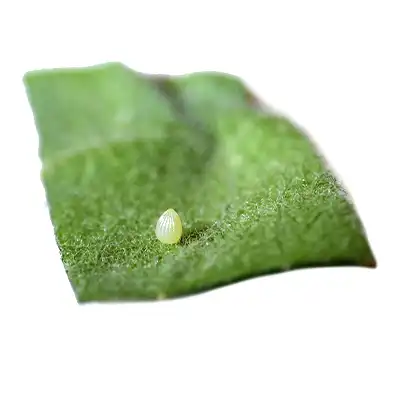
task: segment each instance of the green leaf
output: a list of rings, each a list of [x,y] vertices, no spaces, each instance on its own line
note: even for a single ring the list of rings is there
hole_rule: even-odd
[[[147,299],[168,298],[195,293],[251,277],[304,267],[339,265],[375,266],[375,261],[361,223],[348,197],[311,144],[294,125],[284,118],[264,113],[242,82],[233,76],[216,73],[197,73],[179,77],[149,76],[134,72],[118,62],[87,68],[29,72],[24,79],[40,136],[40,154],[43,161],[43,176],[52,220],[65,269],[79,301],[123,299]],[[180,214],[184,228],[183,239],[176,245],[164,245],[156,239],[154,228],[159,216],[169,208],[173,208]]]

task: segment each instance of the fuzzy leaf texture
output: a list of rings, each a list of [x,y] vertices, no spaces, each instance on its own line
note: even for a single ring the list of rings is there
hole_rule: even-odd
[[[79,301],[163,299],[193,294],[252,277],[307,267],[344,265],[375,266],[375,260],[359,218],[348,196],[311,143],[296,126],[286,119],[266,111],[238,78],[220,73],[195,73],[178,77],[151,76],[138,73],[119,63],[108,63],[92,67],[28,72],[24,79],[40,138],[40,154],[43,164],[42,175],[56,237],[66,272]],[[169,208],[175,209],[183,221],[183,237],[177,245],[165,245],[157,240],[154,229],[159,216]]]

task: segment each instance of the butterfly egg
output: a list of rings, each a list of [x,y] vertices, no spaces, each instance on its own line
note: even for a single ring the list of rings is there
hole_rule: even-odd
[[[162,243],[169,244],[173,244],[177,243],[181,239],[182,233],[182,223],[180,218],[176,211],[172,209],[167,209],[160,217],[156,225],[155,232],[157,237]]]

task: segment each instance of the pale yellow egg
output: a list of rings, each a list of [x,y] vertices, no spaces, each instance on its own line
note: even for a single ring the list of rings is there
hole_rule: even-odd
[[[182,236],[182,223],[180,218],[176,211],[172,209],[167,209],[160,217],[156,225],[155,232],[157,237],[162,243],[169,244],[173,244],[178,243]]]

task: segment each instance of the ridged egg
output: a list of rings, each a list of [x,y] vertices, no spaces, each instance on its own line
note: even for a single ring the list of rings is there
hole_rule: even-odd
[[[181,238],[182,234],[182,223],[180,217],[174,209],[168,209],[161,215],[156,225],[155,232],[157,237],[162,243],[169,244],[173,244],[178,243]]]

